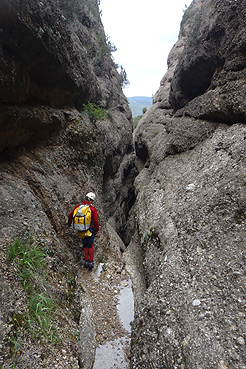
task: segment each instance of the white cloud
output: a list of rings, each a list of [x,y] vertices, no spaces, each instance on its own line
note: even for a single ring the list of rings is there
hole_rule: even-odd
[[[111,42],[117,47],[117,51],[113,55],[116,63],[121,64],[126,71],[130,84],[123,92],[128,96],[151,96],[156,92],[159,87],[160,82],[167,69],[167,60],[168,54],[175,42],[177,41],[180,25],[185,7],[190,5],[191,0],[172,0],[168,1],[162,0],[101,0],[102,20],[104,26],[105,32],[109,37]]]

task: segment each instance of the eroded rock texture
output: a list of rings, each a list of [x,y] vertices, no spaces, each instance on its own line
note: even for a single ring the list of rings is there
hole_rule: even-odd
[[[74,232],[67,227],[67,216],[76,204],[80,203],[88,191],[95,191],[97,198],[95,206],[98,210],[101,230],[96,242],[96,261],[103,257],[105,261],[110,256],[110,243],[106,223],[108,219],[118,232],[124,232],[125,222],[131,203],[134,162],[131,113],[121,89],[121,79],[111,58],[112,47],[105,37],[96,0],[55,1],[17,0],[2,0],[0,6],[0,140],[1,162],[0,186],[1,248],[1,294],[3,298],[1,305],[1,327],[0,366],[17,364],[18,368],[33,368],[62,366],[72,368],[91,368],[95,351],[95,341],[90,313],[82,321],[79,317],[84,305],[89,309],[87,291],[76,284],[73,266],[81,260],[82,254],[81,243]],[[6,262],[7,249],[21,233],[25,241],[42,245],[48,264],[45,287],[36,277],[34,287],[36,292],[48,294],[58,306],[56,321],[51,324],[58,328],[53,338],[34,340],[25,323],[29,295],[23,289],[20,276],[15,277],[16,264]],[[104,118],[86,112],[84,105],[89,102],[102,108],[105,114]],[[9,295],[9,302],[5,303],[5,295]],[[107,202],[115,205],[109,209]]]
[[[135,218],[144,256],[144,265],[147,289],[133,324],[131,368],[175,368],[198,369],[246,368],[245,345],[245,280],[246,189],[245,182],[246,117],[245,111],[246,91],[245,78],[246,56],[245,2],[239,1],[204,1],[196,0],[184,14],[179,40],[170,53],[169,65],[170,69],[161,82],[161,86],[154,99],[155,104],[143,117],[135,132],[135,144],[141,170],[135,181],[137,198],[134,209]]]

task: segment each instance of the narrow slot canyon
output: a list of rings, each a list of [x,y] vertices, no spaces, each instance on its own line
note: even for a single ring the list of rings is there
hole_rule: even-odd
[[[194,0],[184,12],[178,39],[168,55],[168,69],[160,82],[160,87],[152,97],[152,106],[143,113],[135,128],[129,102],[123,91],[124,82],[112,57],[112,47],[104,30],[97,0],[79,0],[68,2],[61,0],[1,0],[0,5],[0,322],[0,369],[15,369],[246,369],[245,330],[246,319],[245,278],[246,189],[245,184],[246,133],[245,36],[246,9],[242,1]],[[95,205],[98,215],[100,228],[95,240],[94,267],[91,271],[84,267],[82,243],[74,229],[68,225],[68,215],[91,191],[96,194]]]

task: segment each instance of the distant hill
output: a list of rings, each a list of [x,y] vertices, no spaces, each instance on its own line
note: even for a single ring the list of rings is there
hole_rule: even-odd
[[[129,105],[132,112],[133,117],[135,117],[141,115],[142,115],[142,110],[145,106],[148,110],[152,105],[152,99],[151,97],[139,96],[135,96],[133,97],[128,97]]]

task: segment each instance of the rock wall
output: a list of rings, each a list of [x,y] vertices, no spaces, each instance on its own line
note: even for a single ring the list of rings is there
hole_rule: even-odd
[[[121,80],[111,56],[112,49],[105,36],[96,0],[52,1],[20,0],[2,0],[0,6],[0,131],[1,170],[0,178],[1,256],[1,328],[0,366],[16,365],[20,368],[40,368],[44,366],[51,368],[57,365],[74,368],[91,368],[95,346],[95,335],[89,312],[87,321],[79,316],[84,307],[89,308],[87,286],[77,285],[74,272],[82,256],[81,244],[72,230],[67,228],[67,216],[76,204],[80,203],[88,191],[94,191],[97,197],[95,204],[98,210],[101,229],[96,242],[96,261],[103,257],[106,261],[110,254],[110,237],[106,224],[107,220],[124,236],[125,220],[134,196],[132,184],[135,171],[133,150],[131,113],[121,88]],[[28,311],[28,292],[23,289],[22,278],[14,275],[18,270],[17,258],[12,262],[6,263],[7,251],[21,235],[25,245],[33,244],[47,256],[46,287],[39,286],[44,277],[31,279],[35,291],[51,296],[57,306],[56,321],[52,322],[58,329],[52,338],[48,335],[45,340],[43,336],[37,340],[29,333],[26,315]],[[93,103],[96,110],[88,111],[88,103]]]
[[[245,210],[245,145],[246,139],[245,116],[245,7],[243,2],[228,0],[195,0],[184,15],[178,42],[171,51],[168,62],[169,68],[154,99],[154,105],[143,117],[134,133],[137,169],[133,147],[131,113],[120,86],[121,81],[110,55],[112,51],[103,31],[96,0],[53,1],[19,0],[2,0],[0,7],[0,135],[1,169],[0,180],[1,254],[0,365],[36,368],[49,367],[91,368],[95,350],[95,333],[91,315],[90,298],[86,285],[77,282],[76,272],[81,256],[81,245],[73,231],[66,226],[67,215],[89,190],[95,191],[101,229],[95,244],[96,261],[110,257],[120,263],[124,244],[117,241],[115,229],[128,246],[124,256],[134,280],[136,312],[132,335],[131,368],[162,368],[207,369],[246,368],[245,347]],[[57,310],[49,332],[30,331],[31,305],[29,299],[32,289],[44,300],[51,296]],[[23,253],[20,266],[7,251],[12,244],[20,252],[15,242],[21,234],[24,247],[33,245],[45,255],[46,269],[30,276],[27,284]],[[104,118],[98,112],[88,110],[88,102],[103,109]]]
[[[136,200],[132,217],[135,218],[137,232],[136,237],[142,246],[146,291],[139,306],[133,326],[131,368],[173,368],[198,369],[246,368],[245,345],[245,266],[246,196],[245,179],[246,119],[245,98],[246,94],[245,79],[246,56],[245,41],[245,4],[239,1],[195,0],[185,13],[181,25],[179,40],[170,53],[169,70],[162,80],[160,88],[154,98],[154,105],[142,118],[134,133],[138,165],[140,172],[135,181]]]

